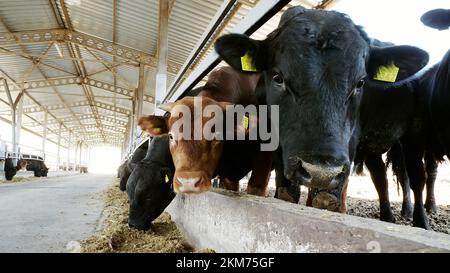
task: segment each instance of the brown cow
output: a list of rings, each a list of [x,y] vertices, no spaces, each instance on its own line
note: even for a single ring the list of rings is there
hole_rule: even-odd
[[[206,84],[197,97],[186,97],[176,102],[164,105],[162,108],[170,113],[170,117],[153,116],[141,117],[139,123],[142,129],[155,136],[169,134],[170,149],[176,170],[174,176],[174,191],[184,193],[197,193],[208,191],[211,187],[211,179],[219,175],[221,185],[230,190],[238,190],[238,183],[249,171],[253,171],[247,189],[248,194],[265,195],[272,165],[272,157],[271,152],[260,152],[258,140],[229,140],[207,139],[202,134],[200,139],[193,140],[194,130],[192,130],[191,139],[180,138],[184,128],[174,131],[174,124],[181,118],[180,111],[188,108],[191,114],[191,129],[200,121],[204,129],[208,121],[213,121],[217,116],[206,117],[201,114],[195,114],[195,110],[199,105],[195,103],[195,99],[200,100],[202,111],[208,106],[220,107],[223,112],[227,105],[239,104],[244,106],[257,104],[257,100],[254,92],[259,76],[239,73],[229,67],[222,67],[211,73]],[[221,132],[217,127],[214,134],[225,134],[227,130],[243,130],[243,125],[236,128],[227,128]]]

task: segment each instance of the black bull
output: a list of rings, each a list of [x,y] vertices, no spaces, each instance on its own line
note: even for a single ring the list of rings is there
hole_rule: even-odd
[[[144,159],[136,164],[126,184],[126,188],[129,199],[130,209],[128,222],[130,226],[142,230],[146,230],[150,228],[151,222],[159,216],[175,197],[172,187],[173,177],[175,169],[169,149],[168,136],[163,137],[154,137],[150,142]]]
[[[119,187],[121,191],[125,191],[126,189],[127,182],[131,174],[137,163],[139,163],[146,155],[149,143],[149,141],[145,141],[143,144],[136,149],[131,158],[127,159],[119,168],[118,173],[118,178],[120,178],[120,183]]]
[[[354,158],[359,137],[359,109],[361,98],[361,90],[365,82],[373,82],[381,68],[394,66],[398,68],[396,81],[404,80],[420,70],[428,61],[428,54],[422,50],[409,46],[374,47],[370,45],[371,41],[361,27],[357,26],[345,15],[334,11],[316,10],[308,10],[301,7],[292,7],[284,13],[277,28],[264,40],[254,40],[244,35],[234,34],[225,35],[217,40],[215,48],[219,55],[234,68],[241,71],[253,70],[262,74],[256,90],[260,104],[278,105],[283,118],[279,120],[279,134],[281,162],[277,168],[286,178],[295,183],[305,185],[318,190],[317,195],[311,202],[316,206],[338,211],[345,211],[345,194],[351,162]],[[393,83],[378,81],[378,85],[390,85]],[[246,65],[242,65],[242,58],[246,58]]]

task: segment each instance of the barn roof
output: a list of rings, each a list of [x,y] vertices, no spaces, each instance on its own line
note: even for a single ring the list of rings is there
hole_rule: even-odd
[[[169,1],[169,13],[167,73],[167,86],[171,87],[177,78],[177,85],[192,72],[212,50],[212,44],[217,37],[233,29],[259,1],[253,0],[224,1],[220,0],[31,0],[1,0],[0,5],[0,78],[5,79],[0,82],[0,120],[11,121],[10,99],[14,102],[23,95],[23,117],[22,126],[39,134],[43,131],[44,121],[47,117],[48,138],[55,141],[60,127],[63,147],[69,142],[82,141],[91,145],[105,143],[120,146],[124,141],[132,115],[138,89],[143,90],[143,113],[149,114],[154,111],[155,95],[155,80],[158,63],[159,11],[160,1]],[[278,23],[281,11],[253,34],[254,38],[263,39]],[[306,7],[325,7],[331,0],[290,0],[289,6],[301,4]],[[203,43],[199,43],[225,5],[229,5],[226,14],[214,28],[214,33]],[[195,60],[187,63],[194,51]],[[7,86],[12,95],[9,99],[6,92]]]

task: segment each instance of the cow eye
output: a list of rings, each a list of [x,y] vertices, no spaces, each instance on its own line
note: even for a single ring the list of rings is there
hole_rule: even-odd
[[[356,86],[356,88],[360,89],[361,88],[364,86],[365,82],[362,78],[361,80],[359,80]]]
[[[274,73],[273,76],[273,81],[278,84],[283,84],[284,82],[284,80],[282,76],[278,73]]]
[[[170,140],[173,140],[174,138],[172,133],[169,133],[168,135]]]

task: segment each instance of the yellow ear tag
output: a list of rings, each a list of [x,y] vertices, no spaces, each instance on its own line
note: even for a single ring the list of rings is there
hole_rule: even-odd
[[[389,82],[394,82],[396,81],[399,70],[399,68],[394,64],[390,64],[392,65],[384,66],[380,66],[375,76],[374,75],[374,80]]]
[[[167,174],[165,176],[165,182],[168,183],[169,182],[169,178]]]
[[[256,68],[253,65],[251,56],[250,56],[247,51],[244,56],[241,57],[241,66],[243,71],[246,71],[257,72]]]
[[[153,133],[157,134],[161,133],[161,128],[154,128],[152,129]]]
[[[243,116],[242,125],[244,128],[245,129],[247,130],[249,126],[249,118],[247,116]]]

